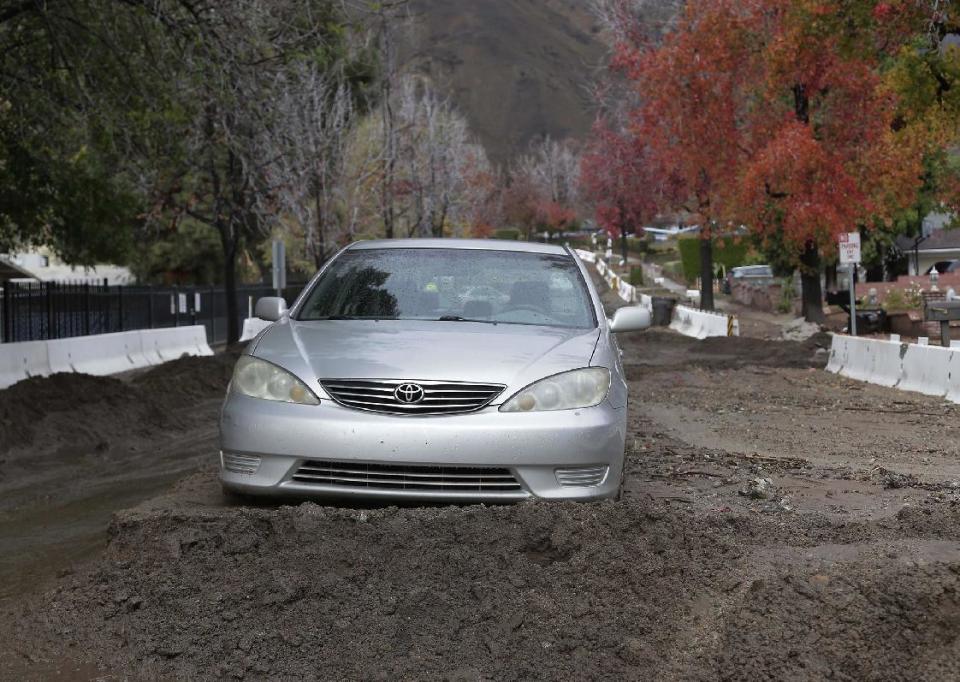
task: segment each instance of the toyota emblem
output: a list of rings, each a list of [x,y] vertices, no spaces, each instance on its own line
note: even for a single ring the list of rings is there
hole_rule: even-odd
[[[395,390],[394,395],[397,401],[401,403],[411,405],[420,403],[425,398],[424,389],[419,385],[411,383],[406,383],[398,386]]]

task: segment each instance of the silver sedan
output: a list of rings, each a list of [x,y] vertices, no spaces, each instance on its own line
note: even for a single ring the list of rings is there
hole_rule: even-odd
[[[260,299],[256,315],[274,323],[253,340],[237,364],[221,414],[221,478],[224,490],[245,494],[453,501],[507,501],[537,498],[589,500],[617,496],[622,481],[627,417],[627,388],[615,334],[649,327],[650,313],[638,307],[622,307],[609,321],[584,265],[571,250],[557,246],[481,240],[400,240],[360,242],[347,247],[325,265],[288,311],[282,298]]]

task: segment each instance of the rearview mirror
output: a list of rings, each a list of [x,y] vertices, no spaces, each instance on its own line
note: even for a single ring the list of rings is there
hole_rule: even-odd
[[[277,321],[283,317],[287,311],[287,305],[285,300],[280,297],[265,297],[259,299],[256,304],[255,311],[255,316],[263,320],[271,322]]]
[[[617,309],[609,323],[609,328],[611,332],[618,333],[640,331],[651,327],[651,312],[645,308],[637,306],[630,306]]]

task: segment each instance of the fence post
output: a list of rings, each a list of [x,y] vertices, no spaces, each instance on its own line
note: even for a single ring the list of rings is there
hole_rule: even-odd
[[[3,281],[3,298],[2,321],[2,337],[0,341],[9,343],[11,334],[9,319],[12,319],[10,308],[12,298],[10,289],[13,284],[8,280]]]
[[[149,328],[153,329],[155,324],[154,319],[154,296],[153,285],[149,285],[147,293],[148,309],[148,318]]]
[[[54,336],[53,321],[53,296],[55,283],[51,282],[46,282],[46,294],[45,298],[46,308],[46,322],[47,328],[46,339],[50,339],[57,338]]]
[[[118,331],[123,333],[124,329],[124,318],[123,295],[123,286],[118,284],[117,288],[118,298]]]
[[[210,319],[210,335],[211,343],[215,343],[215,337],[216,329],[214,309],[215,303],[215,296],[214,289],[209,289],[209,300],[208,305],[210,313],[209,315]]]
[[[32,283],[27,283],[28,292],[27,301],[27,336],[26,340],[28,341],[33,340],[33,287]],[[19,340],[19,333],[18,338]]]
[[[90,319],[91,309],[90,302],[90,282],[85,280],[84,285],[84,335],[90,335]]]
[[[105,277],[101,286],[101,297],[100,295],[101,309],[104,311],[103,322],[100,333],[109,333],[111,328],[110,323],[110,311],[111,305],[109,289],[106,278]]]

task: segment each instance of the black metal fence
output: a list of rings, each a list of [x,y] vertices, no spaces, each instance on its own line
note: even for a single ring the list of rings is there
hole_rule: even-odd
[[[110,286],[106,284],[38,282],[6,282],[2,283],[0,299],[0,342],[43,340],[142,329],[171,327],[202,324],[206,327],[208,341],[212,344],[227,342],[226,291],[221,287],[174,287]],[[238,326],[247,317],[249,305],[261,297],[276,295],[268,285],[239,286],[236,293],[239,315]],[[282,292],[290,304],[305,285],[293,284]]]

